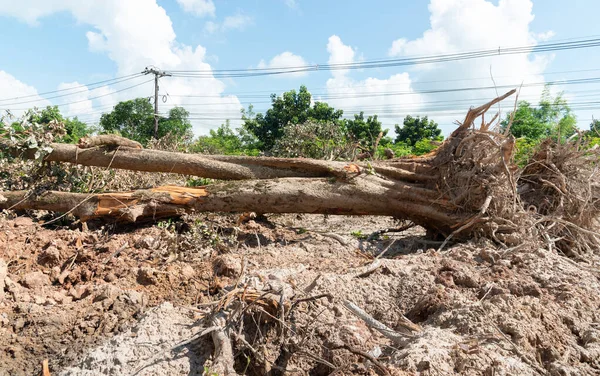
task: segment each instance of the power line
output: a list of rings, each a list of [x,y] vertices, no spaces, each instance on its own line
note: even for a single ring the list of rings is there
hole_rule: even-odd
[[[4,106],[9,106],[23,104],[32,103],[68,96],[89,92],[102,88],[103,86],[90,89],[86,88],[86,89],[70,93],[58,95],[50,97],[46,97],[38,99],[20,102],[8,103],[1,104]],[[132,80],[142,76],[143,75],[137,75],[135,76],[126,78],[118,81],[112,82],[113,86],[115,84]]]
[[[202,78],[249,77],[306,72],[311,71],[325,71],[380,68],[413,65],[436,63],[505,55],[548,52],[553,51],[596,47],[600,46],[600,37],[590,39],[582,39],[569,42],[541,44],[517,47],[492,49],[446,54],[411,57],[395,59],[384,59],[358,62],[326,64],[318,64],[289,67],[250,68],[244,69],[200,70],[177,70],[169,71],[176,77]]]
[[[58,107],[66,106],[74,104],[81,103],[108,96],[121,92],[123,92],[145,84],[154,81],[154,78],[143,82],[114,91],[104,94],[93,97],[91,97],[81,100],[65,103],[54,105]],[[5,108],[1,110],[5,110],[22,111],[28,110],[31,108],[17,108],[15,109]]]
[[[16,100],[45,95],[50,94],[72,90],[85,87],[94,86],[101,84],[109,84],[113,81],[119,80],[142,75],[141,73],[137,73],[124,76],[118,77],[111,79],[105,80],[87,84],[83,84],[81,85],[68,88],[51,91],[44,92],[40,93],[17,97],[7,98],[0,99],[0,102],[12,100]]]

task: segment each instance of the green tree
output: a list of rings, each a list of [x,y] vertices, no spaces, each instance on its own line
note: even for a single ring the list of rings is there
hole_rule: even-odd
[[[210,130],[210,134],[207,136],[200,136],[191,148],[192,151],[207,154],[242,155],[257,155],[258,151],[251,142],[247,143],[245,138],[231,129],[230,122],[228,119],[225,124],[223,124],[215,130]]]
[[[590,131],[595,137],[599,137],[600,135],[600,120],[594,118],[590,124]]]
[[[346,120],[344,124],[347,135],[352,140],[359,143],[364,147],[373,147],[381,131],[385,137],[389,131],[382,129],[382,124],[378,119],[377,115],[369,116],[366,120],[364,116],[364,112],[361,111],[359,114],[355,114],[353,120]],[[386,137],[380,141],[381,146],[387,144],[392,141]]]
[[[64,118],[57,106],[47,106],[46,108],[38,112],[33,112],[29,117],[28,121],[32,123],[47,124],[54,121],[63,123],[66,133],[63,137],[55,139],[60,142],[73,143],[78,142],[80,138],[85,136],[91,132],[90,128],[76,117],[72,118]]]
[[[117,133],[125,137],[139,142],[146,145],[154,134],[154,110],[152,104],[145,98],[137,98],[137,99],[121,102],[116,105],[112,112],[101,115],[100,125],[104,132],[111,133]],[[175,107],[170,110],[167,118],[159,117],[158,137],[161,138],[170,133],[176,137],[182,139],[188,137],[191,133],[191,125],[188,118],[189,114],[183,107]]]
[[[284,127],[290,124],[302,124],[308,121],[309,119],[317,121],[328,121],[337,123],[343,114],[343,111],[334,109],[325,103],[317,102],[311,107],[311,95],[305,86],[301,86],[299,91],[292,90],[284,93],[281,97],[274,94],[271,95],[271,107],[264,115],[260,113],[256,114],[251,104],[247,110],[242,110],[242,119],[244,123],[243,127],[257,138],[260,143],[260,149],[264,151],[271,150],[278,139],[282,137],[284,133]]]
[[[564,139],[573,135],[576,131],[576,117],[572,112],[566,100],[559,94],[554,98],[552,98],[548,88],[546,88],[537,107],[533,107],[529,102],[525,101],[519,102],[517,110],[515,111],[510,131],[516,138],[524,137],[533,141],[549,137],[560,140]],[[502,123],[503,130],[507,127],[513,114],[510,112]]]
[[[421,117],[419,116],[413,117],[409,115],[404,119],[402,128],[396,124],[395,127],[396,135],[395,143],[404,143],[410,146],[415,146],[419,141],[426,140],[433,141],[442,139],[441,132],[436,122],[432,120],[429,120],[427,116]]]

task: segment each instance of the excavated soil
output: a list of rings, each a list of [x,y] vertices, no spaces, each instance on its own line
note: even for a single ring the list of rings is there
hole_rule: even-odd
[[[285,374],[315,375],[340,374],[380,374],[405,375],[600,375],[600,274],[597,262],[579,263],[551,250],[528,246],[504,251],[486,243],[459,244],[437,252],[438,243],[425,240],[423,229],[416,228],[369,242],[356,236],[399,225],[387,218],[308,215],[273,215],[239,223],[236,215],[205,215],[141,226],[91,225],[83,230],[80,224],[42,226],[39,219],[22,216],[0,219],[0,375],[39,375],[44,358],[49,360],[51,375],[210,375],[214,349],[211,336],[194,337],[204,329],[211,305],[234,286],[262,286],[279,283],[287,285],[289,300],[317,297],[297,304],[287,332],[297,348],[287,361]],[[266,364],[236,350],[236,372],[254,375],[269,371],[282,351],[276,344],[283,332],[247,316],[243,334],[250,342],[260,335],[274,340],[258,350]],[[403,333],[402,316],[421,326],[422,331],[407,335],[404,343],[393,342],[345,309],[342,301],[350,301],[393,330]],[[368,273],[361,273],[380,251],[386,250],[379,267]],[[378,365],[342,347],[347,345],[377,359]]]

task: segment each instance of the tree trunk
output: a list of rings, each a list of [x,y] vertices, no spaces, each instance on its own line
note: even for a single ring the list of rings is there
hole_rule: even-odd
[[[85,221],[93,218],[111,217],[121,221],[133,222],[143,219],[167,217],[189,212],[237,212],[252,211],[260,213],[303,213],[353,215],[379,215],[409,218],[416,222],[445,233],[462,218],[452,215],[453,205],[445,200],[435,200],[432,190],[415,191],[413,186],[391,183],[373,175],[358,176],[352,183],[321,178],[289,178],[228,182],[193,188],[187,187],[168,186],[128,192],[88,194],[48,191],[36,196],[30,195],[25,191],[5,192],[1,194],[7,200],[0,203],[0,209],[35,209],[62,212],[69,212]]]
[[[471,130],[475,119],[483,114],[494,104],[515,92],[511,92],[469,112],[464,121],[436,151],[426,156],[365,163],[336,162],[304,159],[262,158],[230,156],[204,156],[120,147],[111,150],[103,148],[81,149],[74,145],[52,144],[53,150],[44,160],[142,171],[178,173],[232,181],[197,188],[167,187],[118,193],[80,194],[49,191],[35,196],[24,192],[0,193],[0,209],[41,209],[72,213],[84,220],[101,217],[111,217],[126,221],[167,216],[193,211],[283,213],[310,213],[360,215],[382,215],[411,220],[436,233],[467,236],[479,230],[493,236],[517,230],[511,221],[517,210],[515,205],[506,204],[516,202],[516,187],[512,157],[514,140],[488,130],[490,125],[483,122],[480,131]],[[36,150],[21,151],[13,148],[8,152],[27,158],[33,158]]]

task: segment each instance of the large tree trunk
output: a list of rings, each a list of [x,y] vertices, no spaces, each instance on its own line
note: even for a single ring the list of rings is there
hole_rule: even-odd
[[[320,178],[289,178],[228,182],[193,188],[187,187],[167,186],[130,192],[87,194],[48,191],[34,197],[23,191],[1,193],[7,200],[0,204],[0,208],[27,209],[38,209],[72,213],[83,220],[101,217],[109,217],[131,222],[145,218],[157,218],[176,215],[186,212],[233,212],[254,211],[260,213],[310,213],[352,215],[380,215],[410,218],[416,222],[445,233],[450,230],[450,226],[461,219],[452,214],[453,205],[444,200],[437,201],[430,190],[415,191],[414,187],[389,182],[376,176],[367,175],[358,177],[351,183]]]
[[[231,212],[254,211],[264,213],[307,213],[387,215],[410,220],[444,236],[462,234],[466,236],[480,230],[494,237],[515,231],[513,220],[517,209],[516,205],[506,205],[516,199],[516,187],[511,160],[515,140],[487,130],[491,126],[482,121],[481,130],[471,130],[475,119],[485,113],[492,105],[515,92],[511,91],[487,104],[469,111],[464,121],[435,152],[427,156],[366,163],[335,162],[304,159],[262,158],[219,156],[204,156],[120,147],[112,150],[98,148],[80,149],[73,145],[53,144],[53,150],[44,160],[143,171],[168,172],[239,181],[220,183],[198,188],[165,187],[124,193],[80,194],[49,192],[34,196],[23,192],[2,193],[7,200],[0,202],[0,208],[43,209],[72,213],[84,219],[107,216],[133,221],[145,217],[158,217],[172,215],[185,211],[206,211]],[[31,159],[36,151],[11,149],[12,153]]]

